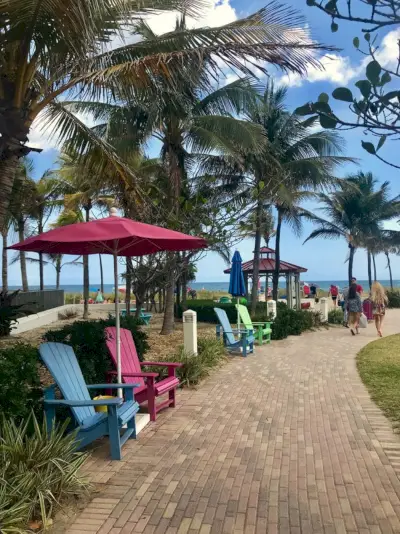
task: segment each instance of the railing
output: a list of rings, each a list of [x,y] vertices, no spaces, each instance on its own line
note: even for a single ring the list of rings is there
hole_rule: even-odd
[[[13,305],[22,306],[21,312],[26,313],[37,313],[60,306],[64,306],[64,290],[55,290],[36,291],[20,292],[13,298],[12,303]]]

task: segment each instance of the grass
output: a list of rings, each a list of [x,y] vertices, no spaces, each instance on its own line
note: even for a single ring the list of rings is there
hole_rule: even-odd
[[[387,417],[393,421],[395,427],[400,427],[400,334],[396,334],[370,343],[360,351],[357,357],[357,366],[361,377],[375,403],[380,407]]]

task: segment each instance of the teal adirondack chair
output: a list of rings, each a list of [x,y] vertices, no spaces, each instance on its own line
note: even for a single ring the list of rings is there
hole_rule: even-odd
[[[243,323],[245,328],[255,331],[255,336],[259,345],[265,343],[269,344],[271,341],[271,337],[272,331],[270,322],[252,322],[247,306],[242,305],[238,304],[240,305],[236,305],[236,309],[239,311],[240,317]]]
[[[146,312],[145,314],[141,309],[139,318],[140,317],[146,325],[149,325],[150,321],[152,317],[152,314]],[[131,308],[130,311],[133,317],[136,311],[136,308]],[[125,317],[126,315],[126,309],[122,310],[121,311],[121,316]]]
[[[86,385],[85,381],[72,347],[64,344],[51,342],[42,344],[39,348],[40,356],[53,377],[56,383],[45,389],[44,400],[44,406],[47,428],[51,429],[55,421],[55,407],[58,405],[70,407],[78,425],[77,442],[77,449],[82,448],[97,439],[105,435],[109,435],[111,459],[116,460],[121,460],[121,446],[130,438],[136,438],[135,416],[139,409],[139,405],[134,399],[133,389],[139,384],[102,384]],[[116,397],[112,399],[92,400],[88,390],[111,389],[123,388],[125,395],[125,402],[120,398]],[[59,387],[64,399],[55,399],[55,385]],[[107,406],[107,412],[95,412],[94,406]],[[121,436],[120,430],[125,424],[127,427]]]
[[[213,308],[216,314],[220,323],[216,328],[217,339],[221,337],[221,327],[223,336],[224,344],[229,351],[234,352],[238,352],[241,350],[243,356],[247,356],[247,352],[254,353],[254,336],[252,331],[248,330],[239,330],[232,328],[225,310],[218,308]],[[236,341],[234,334],[239,334],[240,338]]]

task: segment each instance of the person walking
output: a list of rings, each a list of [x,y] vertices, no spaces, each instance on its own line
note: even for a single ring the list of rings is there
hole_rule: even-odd
[[[351,333],[354,337],[354,335],[359,333],[359,321],[362,311],[362,303],[361,299],[360,294],[357,289],[357,283],[352,283],[350,287],[347,295],[346,304],[348,312],[348,319]]]
[[[102,303],[104,302],[104,298],[100,289],[98,289],[97,292],[95,299],[95,303],[98,304]]]
[[[386,306],[388,302],[388,298],[385,291],[383,287],[379,282],[375,281],[371,287],[371,291],[372,311],[377,331],[379,337],[382,337],[382,325],[385,313]]]
[[[331,283],[329,291],[328,296],[331,296],[334,308],[336,306],[339,290],[338,286],[332,284]]]

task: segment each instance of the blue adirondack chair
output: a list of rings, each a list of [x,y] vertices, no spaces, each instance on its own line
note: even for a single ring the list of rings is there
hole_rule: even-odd
[[[145,312],[144,313],[141,309],[139,318],[140,317],[146,325],[149,325],[150,321],[152,317],[152,314]],[[126,315],[126,309],[124,309],[120,311],[121,315],[121,316],[125,317]],[[131,315],[135,316],[134,315],[136,311],[136,308],[132,308],[130,309]]]
[[[40,356],[52,375],[56,383],[45,389],[44,398],[44,407],[47,427],[50,431],[55,421],[55,409],[56,405],[68,406],[72,411],[78,426],[77,441],[77,449],[82,448],[97,439],[105,435],[109,435],[111,459],[116,460],[121,460],[121,446],[130,438],[136,438],[135,415],[139,409],[139,405],[134,399],[133,389],[139,384],[102,384],[86,385],[80,368],[72,347],[59,343],[50,342],[41,344],[39,348]],[[109,389],[123,388],[126,401],[117,397],[112,399],[92,400],[88,390]],[[57,384],[64,398],[60,399],[55,399],[55,388]],[[95,412],[94,406],[107,406],[107,412]],[[127,427],[121,436],[120,430],[126,423]]]
[[[229,351],[234,352],[240,352],[241,350],[243,356],[247,356],[247,352],[254,353],[254,336],[252,331],[246,330],[239,330],[232,328],[226,313],[226,311],[220,308],[213,308],[216,314],[220,323],[216,328],[217,339],[221,337],[221,327],[222,329],[224,344]],[[239,334],[240,336],[238,340],[235,339],[234,334]]]

